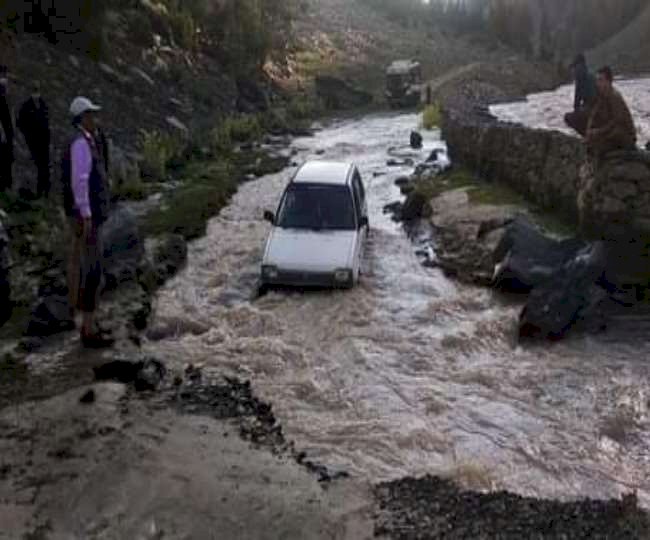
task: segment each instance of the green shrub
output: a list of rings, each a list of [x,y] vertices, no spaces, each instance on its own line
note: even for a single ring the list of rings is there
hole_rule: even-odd
[[[425,108],[422,114],[422,124],[423,128],[427,130],[431,130],[440,126],[441,120],[441,108],[438,102],[434,104],[429,105]]]
[[[183,10],[178,12],[173,12],[169,14],[169,21],[173,38],[179,46],[190,51],[194,50],[198,45],[198,41],[197,26],[193,17],[189,12]]]
[[[186,145],[176,137],[169,134],[156,130],[149,131],[141,130],[141,154],[142,156],[140,165],[142,177],[157,181],[166,179],[167,173],[167,169],[170,163],[179,159],[182,155]]]
[[[149,186],[138,176],[131,178],[124,182],[112,187],[112,195],[115,200],[124,201],[140,201],[146,199],[149,195],[151,191]]]
[[[242,115],[237,117],[233,116],[225,118],[219,125],[212,130],[211,138],[213,153],[220,154],[226,153],[231,150],[234,143],[243,143],[253,141],[259,139],[263,133],[262,122],[258,116],[254,115]]]
[[[227,163],[211,162],[197,162],[190,165],[183,171],[184,184],[170,193],[161,206],[155,209],[147,218],[144,227],[146,233],[152,235],[167,233],[181,234],[185,238],[189,240],[204,235],[207,221],[218,213],[228,202],[236,189],[236,177]]]
[[[290,118],[297,120],[305,120],[310,119],[317,115],[320,107],[315,98],[310,98],[307,96],[302,96],[291,99],[287,106],[287,113]]]

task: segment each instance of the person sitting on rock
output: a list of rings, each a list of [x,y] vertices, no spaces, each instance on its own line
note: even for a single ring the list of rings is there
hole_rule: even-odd
[[[566,114],[564,118],[566,124],[577,132],[582,136],[586,136],[587,127],[589,119],[597,100],[597,85],[595,77],[589,71],[584,54],[578,54],[571,65],[574,72],[575,81],[574,104],[574,108],[573,112]]]
[[[632,150],[636,148],[637,135],[632,115],[623,97],[613,86],[613,74],[611,68],[605,67],[599,70],[597,79],[598,93],[598,100],[590,117],[587,130],[587,147],[590,153],[600,157],[614,150]]]

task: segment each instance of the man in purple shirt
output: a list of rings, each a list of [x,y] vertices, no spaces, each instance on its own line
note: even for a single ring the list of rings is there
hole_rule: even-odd
[[[93,134],[96,132],[95,116],[101,108],[84,97],[76,97],[69,108],[77,132],[66,149],[62,163],[65,211],[72,223],[74,234],[72,242],[72,251],[68,267],[68,284],[71,307],[80,309],[83,315],[81,334],[82,343],[85,347],[98,348],[110,346],[114,342],[95,328],[95,315],[98,305],[103,273],[102,267],[103,249],[101,238],[101,228],[108,216],[110,197],[103,157]]]

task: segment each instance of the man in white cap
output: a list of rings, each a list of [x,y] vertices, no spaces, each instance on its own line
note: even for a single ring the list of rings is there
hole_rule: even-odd
[[[95,326],[95,315],[98,305],[103,273],[102,267],[103,249],[101,238],[101,227],[108,217],[110,202],[109,188],[102,154],[95,139],[96,125],[95,115],[102,109],[86,97],[78,97],[73,100],[69,111],[77,132],[64,152],[62,164],[62,173],[65,211],[72,223],[73,232],[72,251],[68,266],[68,284],[70,301],[72,308],[79,308],[83,315],[81,334],[82,345],[89,348],[98,348],[110,346],[113,341],[105,336]]]

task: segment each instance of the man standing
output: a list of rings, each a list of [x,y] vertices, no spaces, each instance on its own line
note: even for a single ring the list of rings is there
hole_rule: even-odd
[[[0,192],[10,190],[12,186],[12,170],[14,158],[14,133],[13,114],[7,97],[8,87],[8,74],[6,66],[0,66]]]
[[[637,134],[631,113],[623,97],[613,86],[613,76],[611,68],[605,67],[598,71],[597,83],[598,89],[598,99],[589,120],[587,132],[587,146],[589,151],[598,157],[615,150],[634,150],[636,146]]]
[[[50,132],[48,108],[41,95],[39,83],[35,81],[31,97],[22,105],[17,118],[17,126],[22,132],[37,169],[38,178],[37,187],[37,193],[39,197],[48,195],[50,188]]]
[[[578,54],[571,66],[574,71],[575,80],[574,103],[574,108],[573,112],[566,114],[564,118],[566,124],[584,137],[585,136],[589,119],[595,105],[597,98],[597,86],[595,77],[589,71],[584,54]]]
[[[102,266],[103,250],[101,239],[101,228],[108,217],[110,202],[109,189],[102,154],[95,139],[96,125],[95,115],[102,109],[84,97],[76,97],[69,108],[77,132],[66,149],[62,164],[65,210],[71,221],[73,230],[72,251],[68,266],[68,284],[71,306],[79,308],[83,315],[81,334],[82,345],[89,348],[98,348],[110,346],[113,341],[102,334],[95,326],[95,315],[98,305],[103,272]]]

